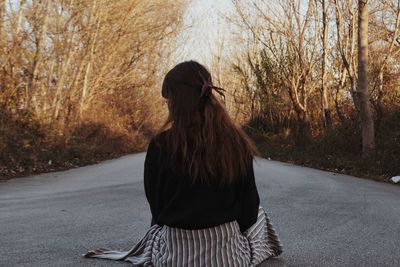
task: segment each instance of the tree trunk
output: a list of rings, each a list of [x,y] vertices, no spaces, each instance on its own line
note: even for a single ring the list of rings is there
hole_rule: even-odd
[[[0,0],[0,58],[4,58],[2,57],[6,54],[7,44],[7,39],[6,34],[4,30],[4,20],[6,8],[6,1],[4,0]],[[4,92],[6,86],[5,83],[5,73],[3,69],[5,64],[2,59],[2,61],[0,61],[0,92]]]
[[[336,89],[334,100],[336,111],[338,117],[342,126],[343,125],[346,123],[346,117],[345,117],[340,109],[339,103],[339,99],[340,93],[346,85],[346,78],[347,80],[346,70],[343,68],[342,68],[338,71],[342,72],[340,74],[340,78],[337,86]]]
[[[341,125],[344,125],[346,121],[346,119],[342,112],[341,112],[339,104],[339,93],[342,88],[339,84],[337,87],[336,93],[334,99],[335,107],[337,115],[340,121]]]
[[[368,74],[367,70],[368,64],[368,0],[359,0],[358,35],[358,84],[357,93],[360,106],[360,110],[359,114],[361,123],[362,135],[362,154],[363,158],[369,158],[374,155],[375,148],[374,123],[370,103],[370,98],[368,88]]]
[[[68,41],[70,42],[68,49],[67,56],[67,57],[64,64],[62,64],[61,70],[61,74],[59,79],[57,82],[55,97],[54,97],[52,106],[54,110],[53,115],[53,120],[58,120],[59,112],[60,114],[61,104],[61,99],[65,97],[63,93],[65,82],[67,78],[68,72],[68,68],[72,60],[75,56],[77,52],[77,46],[75,43],[75,31],[76,31],[75,27],[74,27]]]
[[[89,81],[92,68],[92,62],[94,58],[94,55],[97,39],[100,26],[100,19],[98,19],[96,23],[96,21],[98,14],[96,14],[97,4],[96,6],[96,1],[94,1],[91,8],[91,15],[89,20],[91,25],[90,26],[94,31],[93,35],[90,40],[90,46],[91,46],[89,54],[85,72],[83,85],[82,89],[81,98],[79,104],[79,118],[82,119],[83,114],[86,109],[88,105],[88,103],[87,99],[89,95]]]
[[[327,57],[328,35],[328,29],[327,12],[327,8],[326,1],[322,0],[323,18],[323,30],[322,34],[323,44],[322,67],[322,90],[321,94],[322,102],[322,110],[323,110],[322,114],[324,127],[330,129],[332,124],[331,117],[331,112],[329,108],[327,91],[326,80],[326,69]]]
[[[6,0],[0,0],[0,43],[2,45],[4,44],[2,43],[7,40],[6,35],[4,32],[4,19],[6,15]],[[4,49],[3,45],[0,49]]]
[[[11,63],[12,61],[11,68],[11,76],[14,84],[13,88],[18,88],[20,80],[19,81],[18,75],[20,72],[21,67],[23,66],[21,58],[21,42],[22,38],[21,33],[23,25],[22,24],[22,19],[24,15],[24,11],[26,3],[26,0],[21,0],[19,3],[19,9],[17,19],[15,32],[13,38],[12,47],[12,51],[13,55],[10,59]],[[24,105],[25,107],[26,100],[24,101]]]
[[[302,112],[297,112],[298,122],[298,128],[299,126],[296,140],[297,138],[297,143],[300,147],[305,148],[310,142],[312,138],[311,131],[311,126],[309,118],[307,112],[301,111]]]
[[[48,23],[51,1],[47,0],[44,6],[44,10],[45,14],[40,27],[38,36],[36,36],[36,49],[33,61],[33,65],[31,78],[29,82],[30,86],[29,98],[27,102],[27,108],[33,107],[35,111],[39,114],[46,109],[38,106],[39,101],[45,99],[46,91],[45,89],[42,89],[42,87],[38,80],[39,80],[39,73],[42,62],[43,61],[45,44],[45,39],[47,32]]]
[[[396,20],[392,40],[391,40],[389,48],[386,55],[381,64],[378,75],[378,94],[376,106],[376,113],[377,115],[375,127],[376,131],[376,136],[378,136],[380,129],[381,122],[383,117],[383,108],[384,86],[384,73],[387,62],[392,53],[394,47],[396,42],[396,38],[400,38],[398,36],[400,28],[400,1],[398,1],[397,5]]]
[[[378,89],[378,94],[376,106],[376,115],[377,115],[376,119],[376,123],[375,127],[376,131],[376,135],[380,134],[379,133],[380,126],[383,116],[383,103],[382,103],[384,91],[383,93],[384,86],[383,85],[384,81],[383,76],[383,70],[382,68],[379,72],[378,77],[379,86]]]

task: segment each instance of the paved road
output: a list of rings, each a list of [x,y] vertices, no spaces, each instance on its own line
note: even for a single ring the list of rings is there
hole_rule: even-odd
[[[92,248],[99,246],[120,249],[127,249],[139,240],[149,226],[150,214],[144,193],[142,180],[144,152],[93,165],[66,171],[10,180],[0,184],[0,266],[131,266],[127,263],[103,260],[81,258],[81,254]],[[258,159],[254,164],[256,178],[262,203],[271,218],[284,247],[284,252],[279,257],[268,261],[268,266],[400,266],[400,186],[393,185],[291,165],[286,163]]]

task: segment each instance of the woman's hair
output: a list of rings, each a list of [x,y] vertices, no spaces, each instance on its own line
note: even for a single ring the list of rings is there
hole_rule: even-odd
[[[216,182],[221,185],[234,183],[242,177],[246,177],[250,163],[259,152],[254,144],[244,131],[231,120],[223,104],[212,92],[215,91],[225,99],[224,89],[214,86],[209,71],[202,65],[194,61],[186,61],[177,65],[166,74],[162,87],[162,96],[168,100],[169,116],[157,133],[165,132],[166,143],[174,170],[177,166],[186,174],[193,178],[193,182],[198,182],[208,184]],[[165,131],[169,123],[172,127]]]

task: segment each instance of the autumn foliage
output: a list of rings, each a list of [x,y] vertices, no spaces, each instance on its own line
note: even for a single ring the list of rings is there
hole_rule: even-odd
[[[16,1],[0,0],[0,110],[1,114],[0,157],[0,172],[6,176],[20,175],[29,172],[83,164],[123,153],[138,151],[144,148],[146,140],[157,122],[163,115],[158,89],[161,75],[170,64],[168,59],[173,51],[177,34],[181,26],[181,18],[186,5],[181,1],[99,0],[70,0]]]

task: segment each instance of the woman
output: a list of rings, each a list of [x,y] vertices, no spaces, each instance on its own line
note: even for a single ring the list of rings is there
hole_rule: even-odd
[[[277,256],[282,253],[282,246],[266,213],[259,205],[260,201],[254,178],[253,161],[258,152],[250,138],[238,127],[233,123],[220,100],[214,95],[213,90],[224,98],[224,90],[213,85],[210,73],[200,64],[194,61],[187,61],[179,64],[167,73],[162,84],[162,95],[167,101],[169,112],[168,119],[149,143],[144,165],[144,183],[145,193],[150,206],[152,217],[151,227],[141,241],[130,250],[123,252],[104,249],[98,249],[88,252],[83,256],[129,261],[138,266],[254,266],[271,257]]]

